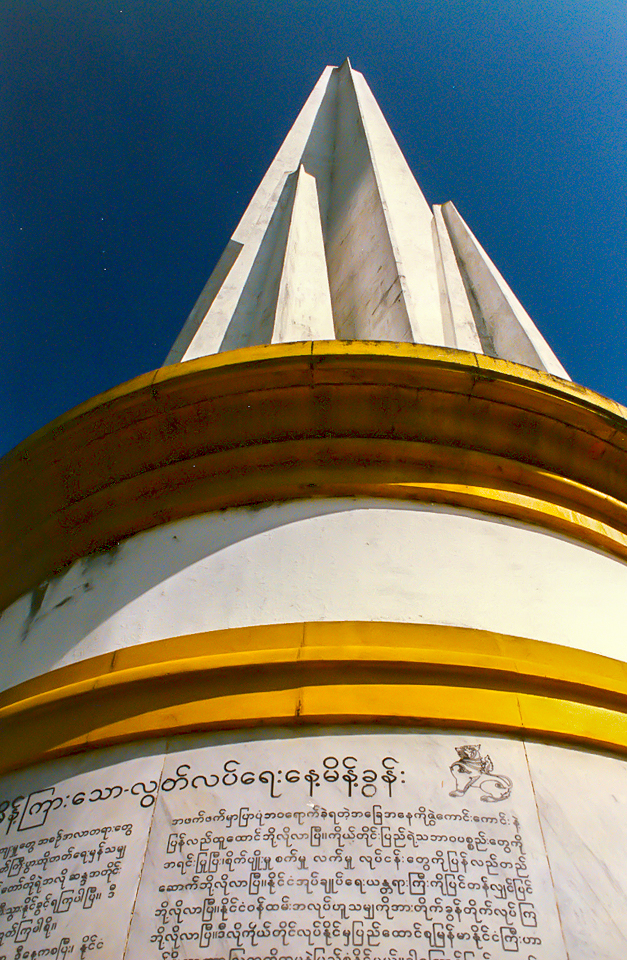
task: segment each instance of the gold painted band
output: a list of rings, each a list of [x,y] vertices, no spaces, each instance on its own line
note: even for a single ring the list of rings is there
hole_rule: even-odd
[[[315,497],[371,496],[443,503],[542,525],[627,559],[627,413],[622,407],[576,385],[518,365],[445,348],[389,343],[315,342],[254,347],[176,365],[139,378],[87,402],[34,435],[0,461],[0,609],[78,559],[151,527],[216,509]]]
[[[73,664],[18,685],[0,695],[0,772],[72,753],[137,739],[227,728],[281,725],[383,722],[498,732],[627,753],[627,664],[568,647],[477,630],[435,625],[380,622],[314,622],[250,627],[166,639],[124,649]]]

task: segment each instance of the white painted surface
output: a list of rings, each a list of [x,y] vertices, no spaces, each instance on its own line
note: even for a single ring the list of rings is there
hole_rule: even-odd
[[[480,353],[484,351],[473,316],[447,228],[443,218],[441,206],[434,206],[433,231],[437,265],[441,305],[446,345],[471,352]]]
[[[564,379],[571,379],[531,319],[461,217],[451,202],[441,207],[452,243],[476,302],[494,347],[496,356],[543,370]]]
[[[271,251],[261,251],[262,245],[289,175],[297,170],[305,154],[310,158],[313,152],[307,150],[309,136],[324,103],[330,81],[334,82],[332,67],[327,67],[316,85],[247,208],[230,242],[236,246],[240,254],[223,281],[219,263],[205,289],[166,359],[166,363],[173,363],[219,352],[234,319],[243,330],[237,332],[239,343],[233,330],[230,337],[239,346],[254,342],[255,310],[259,298],[258,269],[260,260],[271,259]],[[327,149],[331,146],[323,133],[322,140]]]
[[[279,284],[272,338],[272,343],[314,340],[329,340],[335,337],[319,205],[315,178],[308,174],[301,165],[298,171],[292,212]]]
[[[350,71],[368,147],[381,206],[392,250],[394,267],[403,296],[414,342],[433,344],[443,344],[443,328],[431,227],[433,218],[430,209],[363,76],[355,71]],[[368,266],[362,263],[362,270]]]
[[[367,620],[436,623],[478,628],[563,644],[625,660],[625,623],[627,619],[627,565],[596,550],[541,529],[465,511],[391,501],[346,499],[296,502],[254,509],[244,508],[191,518],[140,534],[111,551],[79,561],[43,589],[24,596],[0,616],[0,647],[5,687],[52,668],[121,647],[201,631],[250,625],[318,620]]]
[[[366,131],[367,119],[360,110],[352,71],[344,67],[338,76],[335,139],[329,208],[327,216],[326,247],[329,279],[336,330],[338,339],[363,339],[413,341],[407,305],[375,170],[374,160]]]

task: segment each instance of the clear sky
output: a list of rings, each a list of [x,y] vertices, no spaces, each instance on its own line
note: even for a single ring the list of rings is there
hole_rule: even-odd
[[[341,63],[346,56],[365,75],[429,202],[453,201],[574,379],[626,404],[627,94],[627,2],[541,0],[383,0],[183,0],[4,0],[0,5],[0,74],[2,257],[2,376],[0,380],[0,453],[82,400],[160,365],[262,176],[325,65]]]

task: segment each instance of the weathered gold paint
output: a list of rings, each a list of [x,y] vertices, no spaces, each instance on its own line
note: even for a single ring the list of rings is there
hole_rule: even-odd
[[[540,524],[627,559],[627,410],[577,385],[515,364],[450,349],[407,344],[332,341],[254,347],[190,361],[147,374],[83,404],[26,440],[0,462],[0,609],[79,558],[162,523],[221,508],[316,497],[371,496],[443,503]]]

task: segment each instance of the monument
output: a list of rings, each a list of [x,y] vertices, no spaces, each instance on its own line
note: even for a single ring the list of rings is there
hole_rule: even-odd
[[[624,640],[627,587],[627,410],[570,381],[563,367],[452,204],[428,207],[363,77],[347,64],[325,70],[265,176],[163,367],[88,401],[26,440],[2,461],[1,601],[0,960],[202,960],[623,960],[626,951],[627,659]]]

